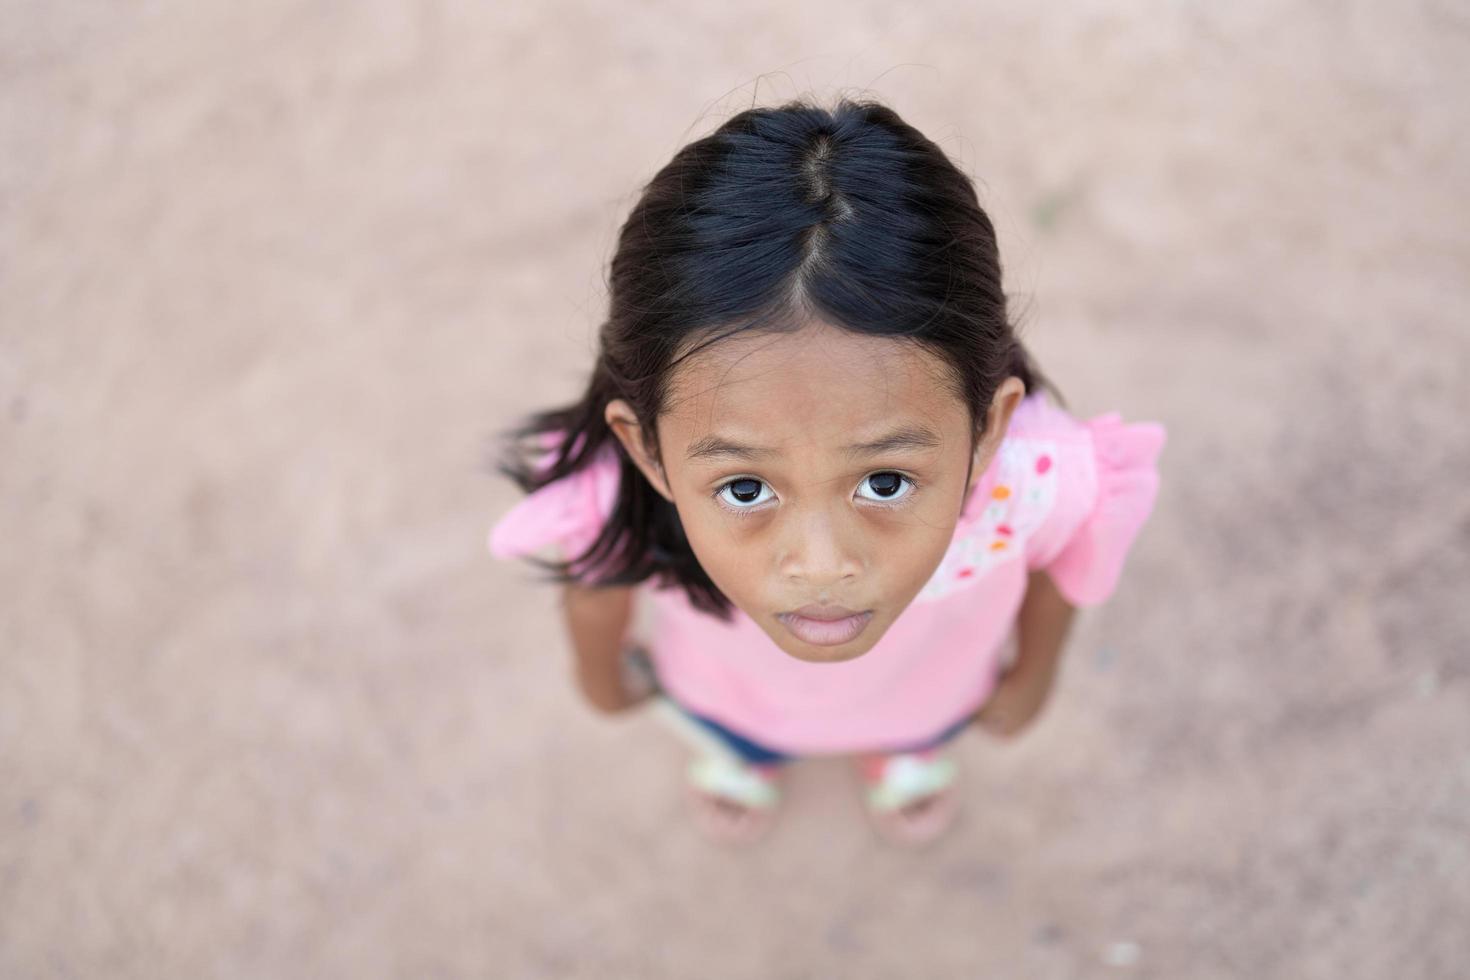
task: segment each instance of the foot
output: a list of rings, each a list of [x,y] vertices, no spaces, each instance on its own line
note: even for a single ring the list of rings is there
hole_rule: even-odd
[[[747,844],[762,838],[774,824],[779,798],[774,766],[753,766],[731,759],[711,756],[696,760],[690,767],[689,800],[695,824],[708,839],[727,844]]]
[[[858,761],[866,790],[866,799],[870,820],[876,832],[889,843],[906,847],[922,846],[936,839],[952,826],[959,809],[959,796],[955,784],[957,768],[952,758],[940,749],[922,752],[864,756]]]

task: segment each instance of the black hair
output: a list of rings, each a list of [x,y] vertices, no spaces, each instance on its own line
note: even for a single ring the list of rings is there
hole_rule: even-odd
[[[618,455],[620,476],[615,505],[598,538],[581,554],[543,563],[560,580],[600,586],[633,585],[650,579],[684,588],[694,607],[727,618],[731,604],[708,577],[690,547],[675,508],[649,484],[605,422],[604,409],[614,398],[627,400],[657,455],[656,424],[674,366],[685,357],[726,337],[751,330],[788,330],[814,319],[860,334],[908,338],[939,356],[951,368],[957,393],[966,401],[978,439],[992,395],[1007,376],[1017,376],[1030,393],[1047,384],[1017,339],[1007,310],[994,227],[978,201],[972,182],[935,144],[879,102],[842,99],[831,110],[803,101],[741,111],[712,133],[685,146],[649,181],[621,229],[611,265],[609,314],[600,329],[598,357],[584,395],[571,405],[534,414],[510,432],[499,468],[528,493],[576,472],[610,443]]]

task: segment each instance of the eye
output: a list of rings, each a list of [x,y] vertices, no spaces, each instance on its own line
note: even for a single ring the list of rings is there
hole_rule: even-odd
[[[892,472],[879,472],[866,477],[858,486],[858,495],[866,499],[886,502],[900,499],[908,494],[914,486],[913,481],[903,475]]]
[[[730,506],[739,509],[748,509],[773,498],[770,488],[762,481],[751,478],[739,478],[723,485],[717,494],[721,501]]]

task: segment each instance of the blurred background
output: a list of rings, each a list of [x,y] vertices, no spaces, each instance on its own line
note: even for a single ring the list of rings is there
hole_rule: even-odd
[[[0,977],[1460,977],[1470,960],[1470,437],[1469,13],[1462,3],[1166,4],[830,3],[7,3],[0,10]],[[744,855],[708,846],[684,819],[682,748],[649,716],[595,717],[574,694],[552,590],[485,552],[485,533],[517,494],[485,468],[491,438],[523,413],[571,397],[588,369],[615,234],[641,186],[677,149],[748,105],[844,94],[881,98],[970,172],[999,229],[1008,285],[1030,346],[1082,417],[1112,410],[1169,426],[1162,495],[1114,601],[1081,618],[1048,713],[1018,742],[964,741],[966,819],[956,833],[920,856],[883,849],[866,828],[849,768],[832,759],[797,766],[782,824],[768,843]]]

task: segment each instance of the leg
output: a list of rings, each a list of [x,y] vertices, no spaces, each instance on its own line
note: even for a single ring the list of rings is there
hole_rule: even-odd
[[[966,717],[926,742],[899,751],[859,756],[859,770],[866,788],[866,801],[870,818],[875,830],[888,842],[904,846],[918,846],[934,840],[952,825],[959,808],[959,798],[956,786],[957,765],[946,748],[946,744],[966,728],[970,720]]]
[[[656,714],[697,752],[688,769],[688,796],[696,826],[710,838],[725,843],[748,843],[765,835],[773,824],[780,797],[776,774],[789,757],[761,746],[707,718],[691,713],[664,696],[656,704]]]

